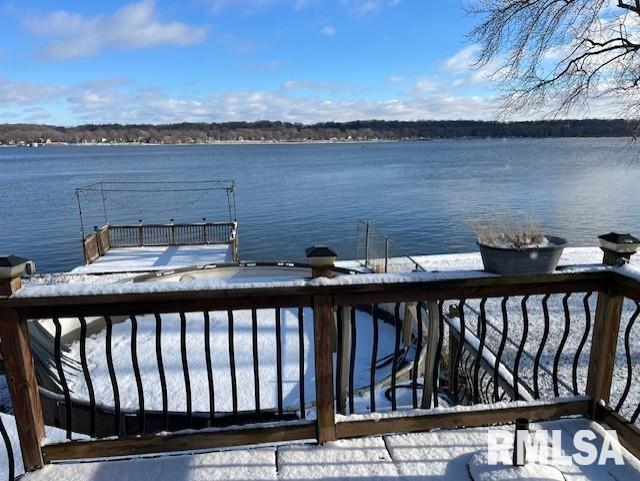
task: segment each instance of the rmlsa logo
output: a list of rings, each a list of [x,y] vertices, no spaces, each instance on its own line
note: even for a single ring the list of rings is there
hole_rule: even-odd
[[[573,464],[585,466],[597,464],[602,465],[611,460],[617,465],[624,465],[622,450],[615,431],[607,430],[607,435],[601,438],[591,430],[580,430],[575,433],[571,442],[566,442],[567,449],[563,451],[561,430],[536,430],[532,432],[525,430],[517,430],[515,439],[512,431],[502,430],[488,430],[488,464],[493,465],[503,464],[508,465],[523,465],[529,463],[550,464],[556,466],[565,466]],[[569,456],[566,452],[574,453]]]

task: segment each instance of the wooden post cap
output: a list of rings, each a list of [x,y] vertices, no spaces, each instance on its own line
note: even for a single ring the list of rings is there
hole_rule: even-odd
[[[306,256],[312,269],[312,277],[331,277],[331,271],[334,266],[337,255],[334,250],[327,246],[317,245],[308,248],[305,250]]]
[[[609,265],[615,264],[621,260],[627,260],[637,251],[640,246],[640,239],[637,238],[627,233],[622,234],[620,233],[611,232],[598,237],[601,249],[604,251],[604,256],[603,263]]]

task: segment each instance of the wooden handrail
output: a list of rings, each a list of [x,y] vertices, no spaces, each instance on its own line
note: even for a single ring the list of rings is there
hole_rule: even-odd
[[[51,309],[59,315],[71,315],[88,309],[94,312],[96,307],[110,314],[122,313],[121,303],[139,312],[145,309],[149,312],[176,312],[175,308],[190,309],[189,303],[195,303],[193,310],[200,310],[204,299],[215,305],[223,305],[230,308],[257,307],[275,307],[285,297],[292,306],[311,305],[311,295],[331,295],[334,305],[354,305],[375,302],[410,302],[480,297],[492,297],[592,291],[605,291],[609,285],[610,271],[596,270],[575,273],[561,273],[544,275],[504,277],[484,275],[479,271],[477,277],[468,276],[463,273],[458,277],[441,278],[436,275],[431,280],[422,273],[408,274],[400,280],[381,283],[376,274],[357,274],[358,283],[341,283],[340,278],[320,283],[310,280],[303,285],[294,282],[290,285],[274,286],[252,283],[249,287],[208,288],[204,284],[202,289],[155,292],[135,292],[136,284],[131,284],[133,292],[110,294],[56,295],[32,297],[13,297],[0,300],[0,307],[19,308],[36,317],[42,317]],[[118,291],[126,289],[127,284],[118,284]]]

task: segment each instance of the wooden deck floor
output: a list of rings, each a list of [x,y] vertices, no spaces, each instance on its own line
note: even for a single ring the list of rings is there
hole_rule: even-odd
[[[464,481],[470,479],[467,465],[472,456],[487,450],[487,428],[412,434],[404,434],[339,441],[322,446],[304,443],[236,450],[101,462],[73,463],[50,465],[39,471],[26,475],[24,481],[105,481],[110,480],[129,481],[280,480],[340,479],[345,480],[366,479],[379,481],[388,479]],[[604,465],[584,466],[572,465],[561,467],[566,479],[583,480],[640,479],[640,463],[625,452],[624,466],[616,466],[611,459]],[[569,444],[576,430],[592,428],[592,424],[586,420],[571,420],[537,424],[538,429],[561,429],[563,438],[563,448]],[[600,427],[595,429],[599,436],[604,435]]]

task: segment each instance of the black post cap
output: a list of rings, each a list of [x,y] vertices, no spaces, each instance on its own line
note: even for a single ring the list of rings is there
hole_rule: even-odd
[[[322,245],[315,245],[317,246],[312,246],[304,250],[307,258],[318,257],[335,257],[337,256],[336,252],[331,249],[330,247]]]
[[[610,232],[610,233],[598,236],[599,239],[609,242],[617,244],[636,244],[640,243],[640,239],[637,238],[627,233],[622,234],[620,233]]]
[[[0,256],[0,267],[15,267],[21,264],[28,262],[28,259],[23,258],[19,256],[13,255],[7,256]]]
[[[598,236],[600,247],[606,251],[612,252],[616,254],[627,256],[634,254],[640,246],[640,239],[637,238],[627,233],[620,233],[610,232],[610,233]]]
[[[0,256],[0,278],[7,279],[17,277],[23,274],[25,269],[28,262],[28,259],[13,255],[7,256]]]

